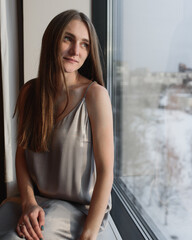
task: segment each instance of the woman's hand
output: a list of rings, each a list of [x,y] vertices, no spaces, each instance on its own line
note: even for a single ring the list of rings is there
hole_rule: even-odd
[[[16,229],[19,236],[28,240],[36,240],[43,239],[42,231],[44,227],[45,219],[45,214],[43,209],[38,205],[29,205],[25,207],[24,207],[22,215],[20,218]]]
[[[88,237],[81,236],[79,240],[96,240],[96,238],[94,237],[90,237],[92,236]]]
[[[81,236],[79,240],[96,240],[96,238],[94,237],[85,237]]]
[[[79,240],[96,240],[97,238],[97,234],[96,233],[94,234],[90,231],[83,231],[81,235]]]

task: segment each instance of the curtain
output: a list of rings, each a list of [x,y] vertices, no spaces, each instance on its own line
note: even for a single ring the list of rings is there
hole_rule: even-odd
[[[14,110],[19,89],[19,68],[18,45],[18,40],[17,17],[17,0],[0,0],[0,12],[1,10],[0,20],[1,42],[0,41],[1,55],[1,69],[2,91],[3,110],[4,140],[4,168],[5,175],[4,180],[6,188],[6,196],[8,197],[17,194],[17,189],[15,169],[15,162],[16,140],[16,118],[13,117]],[[0,169],[2,175],[3,169]]]

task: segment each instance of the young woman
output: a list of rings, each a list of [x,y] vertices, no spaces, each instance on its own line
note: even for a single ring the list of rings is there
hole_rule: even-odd
[[[18,145],[16,155],[16,167],[17,179],[21,197],[21,212],[18,204],[13,201],[8,201],[1,206],[9,215],[10,224],[6,225],[1,239],[15,239],[19,238],[52,240],[57,239],[68,239],[89,240],[105,239],[105,227],[111,206],[110,194],[113,180],[113,134],[112,113],[110,101],[107,91],[104,87],[96,33],[91,21],[82,13],[73,10],[69,10],[57,15],[49,24],[43,35],[38,77],[25,84],[21,90],[16,107],[18,114]],[[10,229],[16,223],[16,233]],[[34,191],[34,185],[37,189],[38,195]]]

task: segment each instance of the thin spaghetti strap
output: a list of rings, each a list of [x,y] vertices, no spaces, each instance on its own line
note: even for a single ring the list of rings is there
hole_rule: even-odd
[[[89,88],[95,81],[94,81],[90,83],[87,88],[84,94],[84,98],[86,98],[86,95]]]

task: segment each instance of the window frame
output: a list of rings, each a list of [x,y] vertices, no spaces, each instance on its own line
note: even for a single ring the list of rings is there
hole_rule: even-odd
[[[113,206],[111,211],[111,215],[122,238],[124,239],[157,240],[159,239],[164,240],[166,239],[145,213],[140,214],[141,207],[131,192],[130,193],[124,184],[124,189],[122,189],[122,183],[119,179],[115,178],[112,190],[112,200]],[[121,2],[117,0],[92,0],[92,21],[96,29],[97,33],[104,56],[104,60],[106,64],[106,70],[104,67],[104,78],[111,100],[113,106],[116,101],[114,97],[118,89],[113,88],[114,75],[113,56],[113,44],[115,44],[116,39],[114,39],[113,26],[115,23],[113,16],[114,13],[113,10],[116,9],[115,17],[117,17],[117,12],[121,4]],[[114,169],[115,177],[117,176],[116,172],[116,168],[119,163],[117,156],[121,156],[118,150],[118,146],[122,143],[117,143],[115,139],[115,167]],[[120,127],[116,124],[115,112],[114,115],[114,133],[117,130],[121,131]],[[132,200],[130,199],[134,199],[134,205]],[[127,196],[127,191],[129,192]]]

